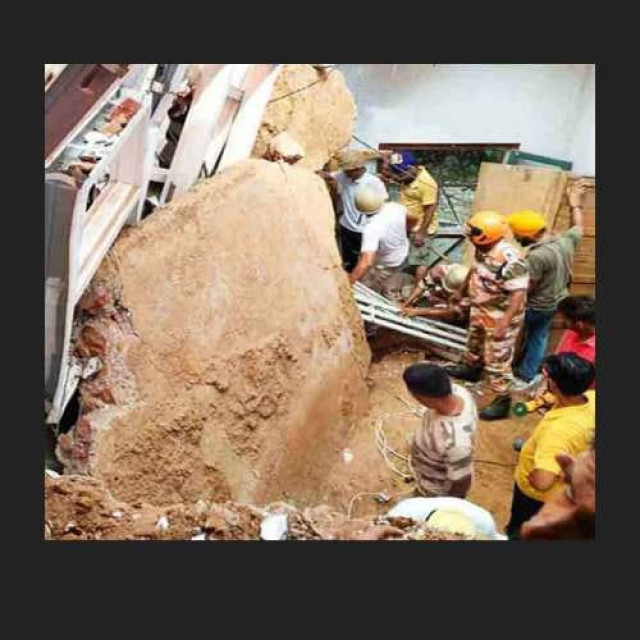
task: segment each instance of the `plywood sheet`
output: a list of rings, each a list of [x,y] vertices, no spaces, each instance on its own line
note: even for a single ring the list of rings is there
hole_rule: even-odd
[[[472,211],[492,210],[507,215],[518,210],[531,209],[540,212],[547,220],[549,228],[553,228],[566,190],[568,177],[565,171],[482,162]],[[471,243],[467,241],[463,253],[463,264],[470,265],[473,261],[474,250]]]
[[[491,163],[482,163],[473,207],[473,211],[493,210],[506,215],[522,209],[530,209],[540,212],[548,222],[549,228],[553,228],[567,184],[567,175],[564,171]]]

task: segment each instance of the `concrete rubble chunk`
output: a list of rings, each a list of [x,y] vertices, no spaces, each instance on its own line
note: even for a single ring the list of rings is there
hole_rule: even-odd
[[[331,157],[350,143],[357,112],[356,105],[342,73],[333,68],[323,80],[312,65],[304,64],[284,65],[275,83],[271,101],[267,106],[253,151],[253,157],[262,157],[268,150],[270,141],[283,131],[289,134],[304,148],[305,155],[297,165],[320,171]]]

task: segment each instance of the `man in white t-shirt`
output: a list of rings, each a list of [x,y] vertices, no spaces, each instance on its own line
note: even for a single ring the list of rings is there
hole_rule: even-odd
[[[361,280],[367,286],[391,298],[399,297],[399,282],[397,276],[402,270],[409,252],[409,244],[407,226],[407,209],[401,204],[390,202],[385,202],[381,193],[363,184],[357,190],[355,196],[356,209],[370,219],[364,229],[359,260],[349,277],[351,284]]]
[[[471,488],[475,439],[478,417],[476,405],[470,393],[462,386],[452,385],[449,376],[443,368],[433,364],[422,363],[409,366],[402,375],[410,394],[421,404],[427,408],[421,426],[417,429],[411,449],[411,465],[416,476],[418,492],[426,496],[449,496],[465,498]]]
[[[342,214],[339,219],[341,254],[346,271],[350,273],[357,263],[360,252],[363,232],[368,222],[368,217],[357,209],[355,202],[355,194],[359,186],[365,185],[380,193],[384,200],[388,200],[388,192],[382,180],[371,173],[367,172],[362,153],[353,151],[343,153],[341,157],[342,171],[321,175],[335,183],[342,206]]]

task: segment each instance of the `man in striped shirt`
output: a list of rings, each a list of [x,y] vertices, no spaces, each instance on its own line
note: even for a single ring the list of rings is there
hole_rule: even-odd
[[[409,366],[402,376],[412,396],[426,408],[422,424],[416,431],[411,451],[411,464],[416,475],[418,491],[425,496],[449,496],[465,498],[471,488],[475,437],[478,415],[475,403],[469,392],[461,386],[453,385],[444,369],[436,365],[422,363]]]

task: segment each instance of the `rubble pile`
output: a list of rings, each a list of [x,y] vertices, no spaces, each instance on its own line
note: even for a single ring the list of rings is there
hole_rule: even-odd
[[[395,540],[416,540],[429,541],[470,539],[460,535],[441,533],[407,519],[394,518],[389,520],[368,518],[350,519],[326,506],[311,508],[302,511],[289,504],[280,502],[261,508],[235,502],[212,503],[201,500],[195,503],[154,506],[141,501],[128,503],[115,499],[100,480],[84,476],[70,475],[55,477],[46,474],[45,479],[45,539],[71,541],[96,540],[182,540],[205,541],[228,540],[261,540],[261,524],[272,514],[287,514],[287,529],[282,539],[295,540],[357,540],[364,532],[383,523],[391,524],[404,532]]]

